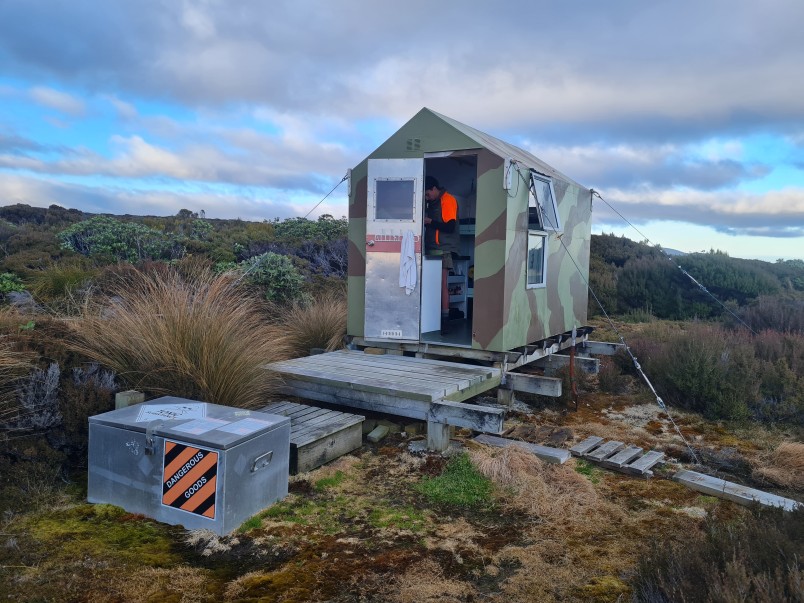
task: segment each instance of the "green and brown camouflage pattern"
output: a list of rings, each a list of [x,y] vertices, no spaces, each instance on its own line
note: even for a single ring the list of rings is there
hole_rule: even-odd
[[[369,159],[422,158],[427,153],[448,152],[452,155],[477,155],[477,180],[474,272],[473,349],[503,352],[584,326],[587,318],[588,279],[591,233],[591,191],[575,182],[523,150],[425,108],[416,115],[362,162],[352,170],[349,208],[348,334],[360,337],[364,333],[365,255],[367,200],[367,168]],[[548,234],[546,288],[526,289],[528,188],[525,182],[529,168],[551,177],[564,232]],[[513,158],[521,171],[514,170],[511,190],[503,189],[505,158]]]

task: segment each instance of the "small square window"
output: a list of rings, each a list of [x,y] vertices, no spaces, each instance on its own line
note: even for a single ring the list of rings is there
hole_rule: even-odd
[[[547,237],[546,233],[528,232],[528,239],[527,269],[526,280],[527,288],[543,287],[546,283],[546,257]]]
[[[559,232],[563,231],[557,208],[554,190],[551,179],[532,172],[529,194],[529,213],[528,224],[530,229],[545,230]]]
[[[414,219],[415,193],[415,180],[409,179],[378,179],[375,183],[376,188],[375,209],[375,220],[402,220],[409,221]]]

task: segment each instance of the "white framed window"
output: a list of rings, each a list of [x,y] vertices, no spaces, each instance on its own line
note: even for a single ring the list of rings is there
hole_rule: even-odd
[[[415,195],[415,179],[401,178],[377,178],[375,182],[374,219],[378,221],[414,221]]]
[[[561,233],[563,229],[557,207],[555,194],[552,181],[549,177],[531,171],[529,195],[528,228]]]
[[[546,287],[547,249],[548,233],[541,231],[528,231],[528,242],[526,272],[526,286],[528,289]]]

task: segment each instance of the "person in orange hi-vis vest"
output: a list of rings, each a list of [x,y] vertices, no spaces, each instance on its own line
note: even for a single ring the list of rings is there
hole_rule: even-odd
[[[425,189],[424,193],[426,204],[424,221],[425,227],[425,255],[440,255],[442,259],[441,302],[441,333],[445,335],[448,331],[449,311],[449,298],[447,284],[449,272],[453,267],[453,256],[457,256],[459,251],[458,204],[456,198],[445,190],[440,187],[437,179],[429,175],[425,179]]]

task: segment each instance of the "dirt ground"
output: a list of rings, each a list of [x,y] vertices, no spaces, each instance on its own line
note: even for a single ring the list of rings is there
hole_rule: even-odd
[[[51,469],[59,463],[44,443],[17,441],[1,459],[3,510],[0,526],[0,593],[3,601],[163,602],[226,601],[427,602],[630,601],[629,579],[638,559],[653,544],[677,541],[700,529],[708,514],[727,519],[745,513],[742,507],[691,491],[668,478],[691,458],[666,414],[648,400],[584,393],[578,410],[532,400],[519,403],[506,422],[508,437],[567,448],[591,434],[665,451],[669,460],[649,479],[623,475],[573,459],[561,466],[547,465],[528,454],[487,449],[471,442],[471,433],[459,430],[454,439],[494,485],[488,500],[468,506],[432,501],[419,485],[441,474],[451,460],[440,454],[409,452],[410,438],[395,433],[376,445],[369,444],[315,471],[292,477],[288,497],[257,515],[228,537],[161,524],[110,505],[86,505],[80,472],[68,479]],[[710,467],[726,477],[759,485],[752,476],[776,445],[797,435],[754,428],[738,431],[675,412],[673,418]],[[801,491],[777,489],[765,483],[766,490],[801,499]]]

